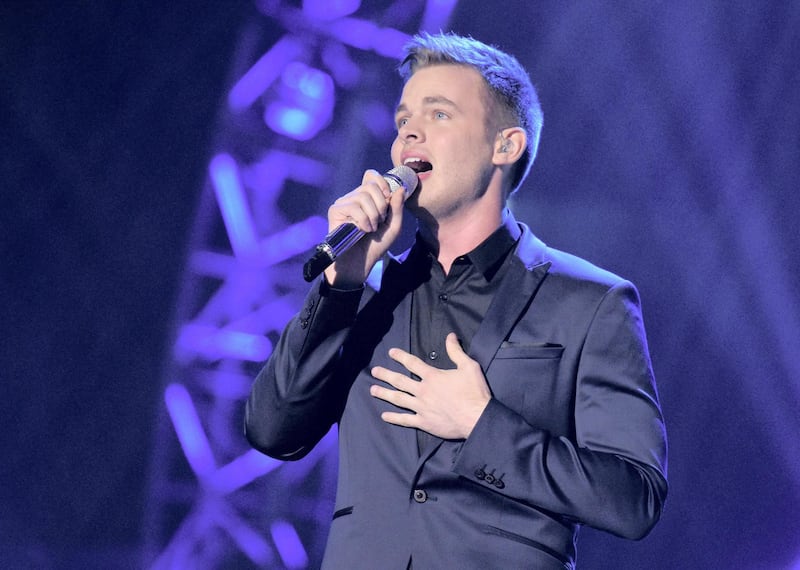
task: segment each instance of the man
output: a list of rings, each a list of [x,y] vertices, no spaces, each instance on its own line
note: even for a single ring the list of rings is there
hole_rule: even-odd
[[[375,171],[366,172],[359,187],[337,200],[327,212],[331,229],[350,221],[369,234],[327,268],[322,279],[314,284],[300,313],[289,323],[274,352],[255,381],[246,411],[246,434],[253,446],[274,457],[293,461],[306,455],[334,423],[338,423],[340,462],[336,503],[323,566],[337,569],[574,568],[577,532],[582,523],[633,539],[644,537],[659,519],[667,491],[665,430],[652,374],[636,289],[627,281],[542,243],[505,208],[507,198],[523,181],[536,154],[542,119],[536,94],[525,72],[513,57],[474,40],[451,35],[421,35],[410,42],[401,71],[406,81],[396,114],[397,136],[390,151],[393,164],[410,164],[419,174],[419,189],[406,201]],[[418,233],[412,248],[396,260],[386,253],[400,231],[404,208],[418,220]],[[379,289],[364,284],[371,269],[387,256]]]

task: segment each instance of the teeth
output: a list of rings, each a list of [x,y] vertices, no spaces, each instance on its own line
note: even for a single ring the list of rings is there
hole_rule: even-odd
[[[422,159],[414,157],[410,158],[405,159],[404,164],[408,164],[414,162],[422,162]]]

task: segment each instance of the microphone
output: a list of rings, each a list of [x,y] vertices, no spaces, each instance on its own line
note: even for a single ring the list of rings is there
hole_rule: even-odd
[[[303,275],[306,282],[311,282],[318,276],[342,254],[348,250],[366,234],[354,224],[349,222],[337,227],[325,237],[323,242],[316,246],[314,254],[305,264],[303,268]],[[383,175],[384,179],[388,182],[391,193],[400,188],[404,191],[406,200],[416,189],[418,184],[418,179],[414,170],[407,166],[402,165],[394,168]]]

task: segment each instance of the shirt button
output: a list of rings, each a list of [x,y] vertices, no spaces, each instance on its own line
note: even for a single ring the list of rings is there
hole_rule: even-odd
[[[427,501],[428,496],[426,491],[422,489],[417,489],[413,491],[413,498],[415,502],[419,503],[423,503]]]
[[[428,356],[430,360],[436,360],[438,357],[438,353],[435,351],[431,351]]]
[[[440,301],[446,302],[448,299],[448,295],[445,293],[443,293],[438,296],[438,297]]]

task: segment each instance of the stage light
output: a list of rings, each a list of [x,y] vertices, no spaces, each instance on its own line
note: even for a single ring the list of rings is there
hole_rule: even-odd
[[[345,44],[361,50],[368,50],[393,59],[399,59],[402,55],[404,45],[411,39],[409,35],[393,28],[382,28],[373,22],[354,18],[343,18],[328,25],[327,30],[330,35]]]
[[[273,540],[280,556],[285,566],[290,569],[301,568],[306,568],[308,561],[308,556],[294,527],[289,522],[278,520],[273,523],[270,528]]]
[[[429,0],[426,4],[425,11],[420,29],[434,33],[446,28],[456,4],[458,0]]]
[[[164,397],[167,409],[185,456],[191,467],[198,477],[206,476],[212,473],[216,468],[214,459],[208,439],[202,426],[196,409],[190,395],[185,387],[180,384],[170,384],[166,389]]]
[[[182,326],[176,344],[176,352],[179,357],[199,357],[209,361],[213,361],[225,358],[254,362],[262,362],[268,358],[272,351],[272,343],[263,335],[231,330],[221,329],[216,326],[190,323]]]
[[[360,7],[360,0],[304,0],[303,5],[303,11],[309,18],[328,21],[352,14]]]
[[[275,132],[297,140],[307,140],[313,137],[316,133],[313,128],[313,120],[311,116],[308,112],[277,103],[272,103],[267,109],[265,119],[268,126]]]
[[[226,465],[218,469],[209,480],[209,485],[222,494],[227,494],[243,487],[258,478],[278,468],[283,462],[266,456],[254,450],[249,450]]]
[[[216,194],[220,209],[226,228],[232,249],[237,256],[250,256],[254,250],[256,242],[254,223],[250,212],[245,193],[240,180],[238,166],[235,160],[229,154],[219,154],[213,158],[209,166],[209,172]]]
[[[309,140],[327,126],[331,120],[334,106],[335,90],[333,79],[325,72],[308,66],[300,62],[294,62],[286,66],[282,74],[279,91],[279,99],[267,104],[264,118],[267,125],[276,133],[301,141]]]
[[[302,42],[290,36],[285,36],[280,40],[255,63],[241,78],[234,86],[228,96],[229,108],[235,112],[243,111],[256,101],[270,86],[277,78],[284,66],[294,59],[302,55],[304,48]]]
[[[314,216],[293,225],[280,232],[276,232],[261,242],[259,249],[257,263],[263,266],[271,266],[281,262],[291,257],[305,252],[314,246],[328,232],[327,220],[319,216]]]

